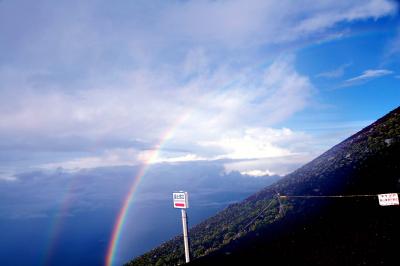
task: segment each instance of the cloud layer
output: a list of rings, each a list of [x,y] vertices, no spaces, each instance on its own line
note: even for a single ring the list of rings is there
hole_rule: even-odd
[[[21,5],[18,1],[4,1],[0,3],[0,98],[0,160],[2,170],[17,167],[58,167],[75,168],[138,163],[149,150],[155,149],[167,131],[173,133],[163,148],[159,161],[214,159],[249,159],[292,155],[298,152],[286,141],[288,132],[297,138],[309,138],[305,133],[275,127],[309,105],[316,90],[307,76],[296,71],[294,51],[291,47],[297,43],[316,42],[328,36],[340,36],[341,23],[378,18],[394,14],[397,6],[393,2],[380,0],[343,2],[327,1],[320,3],[313,1],[236,1],[195,1],[115,3],[71,1],[61,2],[43,1]],[[370,70],[350,81],[360,80],[386,74],[385,70]],[[280,141],[271,140],[276,133]],[[285,46],[285,53],[278,52]]]

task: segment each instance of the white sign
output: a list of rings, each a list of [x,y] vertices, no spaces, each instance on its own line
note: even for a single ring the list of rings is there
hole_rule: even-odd
[[[188,199],[188,193],[186,192],[173,192],[173,204],[174,208],[178,208],[183,209],[189,208]]]
[[[378,197],[379,201],[379,205],[384,206],[395,205],[399,205],[399,201],[398,194],[396,193],[390,193],[388,194],[379,194]]]

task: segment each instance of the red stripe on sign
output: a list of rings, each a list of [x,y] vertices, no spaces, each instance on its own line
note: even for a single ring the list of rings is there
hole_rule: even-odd
[[[184,203],[175,203],[175,206],[182,207],[186,206],[185,205]]]

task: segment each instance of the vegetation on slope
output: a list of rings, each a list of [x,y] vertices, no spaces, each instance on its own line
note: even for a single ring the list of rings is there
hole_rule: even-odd
[[[398,160],[400,153],[400,107],[386,116],[329,150],[311,162],[300,168],[274,184],[253,195],[240,203],[231,205],[224,210],[194,227],[190,230],[191,240],[191,250],[193,258],[202,258],[196,262],[210,263],[210,258],[224,258],[232,253],[249,252],[266,252],[263,245],[273,250],[274,246],[266,245],[265,235],[272,239],[273,232],[286,232],[292,228],[304,245],[309,245],[318,250],[319,246],[308,242],[308,236],[303,234],[310,224],[314,224],[313,239],[320,239],[315,243],[326,243],[318,237],[320,230],[324,231],[328,228],[339,237],[340,232],[335,230],[335,223],[330,222],[340,215],[345,214],[362,225],[358,228],[363,228],[362,223],[369,219],[362,214],[369,212],[374,203],[367,201],[354,200],[345,204],[330,201],[300,200],[293,201],[289,200],[284,202],[285,210],[284,215],[278,215],[278,204],[274,196],[276,192],[287,195],[371,194],[399,191],[400,172]],[[178,265],[184,263],[183,245],[181,237],[176,237],[143,255],[131,261],[126,265]],[[370,223],[375,224],[373,228],[381,232],[385,227],[390,235],[392,216],[386,217],[387,223],[383,228],[384,223],[374,216]],[[290,235],[282,233],[280,236],[283,240],[274,244],[287,247],[293,240]],[[321,254],[316,251],[316,258],[322,259],[328,266],[331,255]],[[271,202],[270,207],[249,226],[245,227],[252,220]],[[372,209],[375,215],[381,215],[381,209]],[[357,234],[352,237],[361,238],[356,227],[353,231]],[[345,231],[347,226],[343,220],[343,228],[337,227]],[[363,246],[360,246],[360,254],[364,254]],[[347,245],[343,244],[343,252],[347,250]],[[336,235],[327,235],[326,237],[334,238]],[[337,238],[336,242],[341,243],[342,239]],[[298,226],[303,221],[300,231]],[[231,256],[237,260],[239,256]],[[385,234],[385,239],[391,238]],[[296,246],[300,251],[302,246]],[[322,211],[328,209],[329,213]],[[358,212],[358,216],[353,215]],[[380,242],[380,238],[375,241]]]

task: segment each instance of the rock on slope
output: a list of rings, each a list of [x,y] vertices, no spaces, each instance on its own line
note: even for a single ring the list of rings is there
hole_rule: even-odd
[[[283,195],[333,195],[376,194],[400,191],[400,108],[397,108],[379,120],[337,145],[314,160],[285,177],[276,183],[251,196],[240,203],[231,205],[216,215],[190,229],[193,265],[241,264],[254,264],[277,263],[284,265],[395,265],[398,260],[396,252],[399,245],[400,206],[379,207],[377,197],[290,199],[282,200],[284,213],[278,213],[278,203],[274,196],[277,191]],[[176,237],[130,262],[126,265],[175,265],[184,263],[182,237]],[[261,211],[270,204],[265,211]]]

